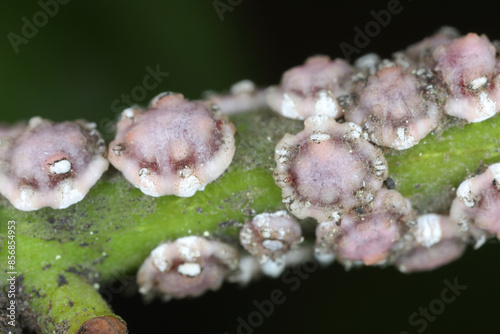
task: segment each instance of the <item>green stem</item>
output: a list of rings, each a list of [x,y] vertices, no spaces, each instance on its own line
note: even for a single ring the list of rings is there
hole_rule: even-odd
[[[386,155],[389,165],[389,176],[395,180],[397,190],[411,199],[413,206],[422,212],[438,212],[448,210],[452,200],[455,196],[456,187],[466,178],[484,170],[485,166],[493,163],[500,162],[500,117],[497,116],[486,121],[453,127],[440,134],[429,135],[417,145],[398,154]]]
[[[113,315],[109,308],[93,287],[93,283],[110,281],[124,274],[134,273],[152,249],[164,240],[190,235],[202,235],[207,232],[212,236],[234,240],[238,225],[256,213],[282,209],[281,191],[274,183],[272,172],[274,165],[274,147],[285,133],[298,133],[303,127],[303,123],[285,119],[268,111],[261,111],[231,116],[237,127],[237,153],[229,170],[219,179],[191,198],[168,196],[157,198],[146,196],[132,186],[115,170],[108,171],[83,201],[64,210],[44,209],[32,212],[22,212],[15,209],[4,199],[0,199],[1,237],[5,240],[7,220],[16,220],[16,269],[23,277],[23,297],[38,318],[38,324],[43,332],[53,331],[57,326],[66,326],[71,333],[89,319],[103,315]],[[396,189],[409,198],[419,211],[445,211],[453,195],[453,189],[467,176],[483,164],[500,161],[498,131],[500,127],[500,116],[487,121],[458,128],[452,128],[439,135],[430,135],[413,148],[402,152],[387,151],[386,156],[390,165],[389,176],[396,181]],[[4,242],[0,254],[0,261],[7,262],[7,250]],[[2,270],[2,286],[6,280],[5,274]]]

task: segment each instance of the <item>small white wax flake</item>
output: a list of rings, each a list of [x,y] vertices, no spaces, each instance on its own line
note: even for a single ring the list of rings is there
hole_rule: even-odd
[[[134,108],[128,108],[126,109],[122,112],[122,114],[123,116],[130,119],[131,118],[133,118],[134,114]]]
[[[61,255],[56,255],[55,259],[57,260],[61,259]]]
[[[380,63],[381,59],[380,58],[377,54],[373,53],[369,53],[367,54],[362,56],[356,59],[354,63],[355,67],[356,67],[360,69],[364,69],[372,71],[375,69],[377,64]]]
[[[479,105],[480,109],[479,118],[475,121],[477,122],[482,121],[494,115],[496,111],[496,103],[490,99],[488,93],[486,92],[481,92],[479,96]]]
[[[152,260],[152,261],[156,267],[160,272],[164,272],[169,264],[165,258],[164,254],[167,247],[167,245],[166,244],[162,244],[155,249],[151,252]]]
[[[99,283],[95,283],[94,282],[93,287],[95,290],[99,290],[100,286],[100,284]]]
[[[475,90],[477,90],[484,87],[488,80],[487,77],[481,77],[471,81],[469,85],[470,89]]]
[[[180,274],[186,276],[193,277],[198,276],[201,272],[201,266],[197,263],[186,263],[179,265],[177,269]]]
[[[332,220],[334,223],[338,222],[341,218],[341,216],[339,212],[335,211],[333,212],[332,213]]]
[[[433,214],[425,214],[427,215],[420,216],[417,221],[417,225],[415,227],[414,234],[417,242],[426,247],[429,247],[435,244],[441,240],[442,232],[440,224],[440,219],[439,215]]]
[[[279,250],[283,248],[283,244],[282,242],[278,240],[273,240],[267,239],[262,242],[264,248],[269,249],[267,250],[275,251]]]
[[[334,262],[335,260],[335,255],[332,253],[314,253],[314,256],[317,261],[322,265],[325,266],[330,264]]]
[[[248,80],[242,80],[232,85],[230,89],[231,94],[235,95],[239,94],[250,93],[254,92],[256,89],[255,85],[252,81]]]
[[[198,178],[194,175],[190,175],[187,177],[181,178],[179,184],[178,192],[179,196],[185,197],[189,197],[193,196],[196,191],[199,190],[204,190],[204,187]]]
[[[491,165],[489,168],[491,171],[493,175],[494,180],[496,184],[496,187],[500,189],[500,163],[496,163],[498,164]]]
[[[49,167],[49,171],[54,174],[63,174],[68,173],[71,169],[72,166],[70,162],[66,159],[62,159],[62,160],[57,161],[50,165]]]
[[[270,238],[271,236],[272,231],[269,229],[264,229],[261,233],[264,238]]]
[[[316,134],[312,134],[310,137],[311,140],[316,141],[324,141],[330,139],[330,135],[326,134],[318,133]]]
[[[318,114],[322,114],[331,117],[335,118],[338,117],[339,112],[336,101],[331,97],[329,92],[325,91],[321,91],[315,104],[315,112]]]
[[[210,235],[211,234],[207,231],[204,231],[203,236],[205,237],[209,237]]]
[[[346,122],[353,131],[350,132],[350,135],[354,138],[359,138],[362,133],[362,128],[358,125],[354,123],[350,122]]]
[[[300,118],[300,116],[297,111],[296,108],[295,102],[290,98],[288,94],[284,94],[282,103],[281,107],[281,111],[283,115],[283,116],[294,119]]]
[[[283,156],[288,154],[288,150],[284,149],[279,149],[281,150],[277,150],[276,149],[275,154],[280,155],[282,155]]]
[[[471,208],[475,206],[476,202],[471,192],[472,184],[472,183],[471,179],[468,179],[461,184],[457,190],[457,197],[461,199],[467,207]]]
[[[264,274],[271,277],[276,278],[280,276],[283,272],[285,268],[286,263],[283,259],[279,259],[275,261],[269,260],[261,264],[262,269]]]
[[[475,243],[473,247],[476,250],[480,248],[482,246],[483,246],[486,241],[487,240],[486,235],[482,234],[479,238]]]
[[[158,195],[156,191],[156,187],[154,182],[152,182],[149,171],[147,168],[143,168],[139,170],[139,175],[140,179],[139,186],[140,190],[147,195],[157,197]]]
[[[405,132],[407,132],[406,128],[398,128],[397,130],[397,134],[398,138],[393,142],[393,147],[399,150],[401,150],[409,148],[415,145],[416,143],[415,138],[410,135],[409,135]]]

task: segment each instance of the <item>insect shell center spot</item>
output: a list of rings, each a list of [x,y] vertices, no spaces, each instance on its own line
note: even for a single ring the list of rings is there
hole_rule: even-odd
[[[281,241],[277,240],[276,240],[267,239],[262,242],[263,247],[267,249],[272,251],[276,251],[281,249],[283,248],[283,244]]]
[[[359,172],[367,168],[362,161],[357,161],[354,154],[345,154],[340,146],[332,140],[328,140],[317,142],[310,142],[302,147],[300,154],[294,158],[294,164],[291,169],[296,176],[297,180],[298,193],[307,198],[314,201],[326,200],[326,194],[329,189],[342,189],[346,187],[343,183],[343,176],[350,175],[356,175],[351,178],[355,181],[363,176]]]
[[[180,161],[187,158],[189,154],[192,150],[187,142],[179,140],[173,145],[171,150],[170,153],[173,159],[177,161]]]
[[[192,277],[198,276],[201,272],[201,266],[197,263],[185,263],[178,266],[177,270],[180,274],[185,276]]]
[[[63,174],[67,173],[71,170],[72,166],[71,162],[69,160],[65,159],[61,159],[51,164],[49,164],[49,169],[50,173],[55,174]]]

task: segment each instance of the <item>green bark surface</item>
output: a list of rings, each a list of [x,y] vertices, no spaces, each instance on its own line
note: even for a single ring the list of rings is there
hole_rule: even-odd
[[[265,110],[231,116],[237,128],[237,149],[232,165],[224,175],[191,198],[168,196],[157,198],[147,196],[131,185],[112,167],[91,190],[84,200],[64,210],[44,209],[26,213],[15,209],[4,198],[0,199],[0,227],[2,242],[0,253],[1,269],[7,262],[7,221],[16,220],[16,271],[22,285],[23,298],[29,305],[43,332],[50,332],[56,329],[74,331],[92,317],[113,314],[93,286],[96,282],[103,283],[125,274],[133,275],[146,257],[160,242],[185,236],[209,234],[214,237],[235,241],[240,224],[257,213],[282,209],[281,190],[275,185],[272,175],[274,167],[274,147],[285,133],[297,133],[303,129],[303,122],[288,120]],[[484,122],[451,128],[439,134],[430,134],[415,147],[401,152],[389,151],[385,154],[389,164],[389,176],[396,182],[396,189],[411,200],[419,212],[446,211],[457,187],[462,180],[489,164],[500,161],[500,116]],[[1,270],[0,279],[4,289],[8,270]]]

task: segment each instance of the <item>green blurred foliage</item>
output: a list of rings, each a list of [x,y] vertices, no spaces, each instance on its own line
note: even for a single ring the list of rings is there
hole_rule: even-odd
[[[36,1],[3,4],[0,25],[1,44],[0,49],[0,120],[10,122],[39,115],[59,121],[69,119],[84,118],[98,123],[105,118],[114,119],[116,112],[111,105],[115,99],[120,99],[122,94],[130,94],[134,87],[141,86],[144,78],[147,74],[146,67],[158,67],[169,74],[156,88],[147,92],[147,97],[135,102],[145,106],[151,98],[163,91],[181,92],[191,99],[200,98],[203,91],[210,89],[219,90],[227,89],[230,84],[253,72],[248,65],[248,59],[253,59],[252,66],[258,67],[259,59],[251,55],[257,46],[250,41],[240,39],[239,32],[246,29],[231,12],[227,12],[222,23],[210,2],[167,1],[161,2],[148,0],[111,2],[97,1],[72,1],[59,7],[58,13],[48,20],[26,44],[19,44],[16,54],[6,34],[13,32],[22,37],[23,16],[33,23],[33,16],[42,9]]]

